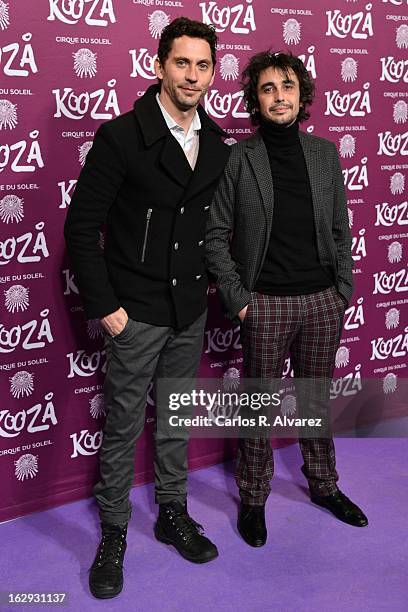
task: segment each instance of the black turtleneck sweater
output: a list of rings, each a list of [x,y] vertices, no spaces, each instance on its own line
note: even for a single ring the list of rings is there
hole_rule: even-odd
[[[263,121],[260,126],[260,131],[267,150],[273,179],[274,197],[274,205],[271,234],[267,254],[261,272],[254,289],[259,292],[271,295],[297,295],[317,292],[333,285],[333,281],[323,269],[318,258],[311,189],[305,161],[298,133],[299,127],[297,122],[287,127]]]

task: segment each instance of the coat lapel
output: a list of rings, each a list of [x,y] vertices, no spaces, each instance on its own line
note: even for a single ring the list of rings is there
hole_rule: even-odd
[[[229,148],[221,140],[221,134],[216,131],[202,127],[200,131],[199,151],[196,165],[185,195],[186,199],[191,197],[202,191],[220,176],[228,158],[229,152]]]
[[[168,134],[164,142],[159,158],[160,165],[167,174],[182,186],[186,187],[190,180],[192,175],[192,170],[186,157],[180,145],[172,134]]]
[[[272,174],[271,173],[269,160],[266,148],[262,138],[258,132],[247,141],[247,156],[256,178],[261,195],[264,210],[267,222],[267,228],[269,233],[271,227],[272,221],[274,200]]]

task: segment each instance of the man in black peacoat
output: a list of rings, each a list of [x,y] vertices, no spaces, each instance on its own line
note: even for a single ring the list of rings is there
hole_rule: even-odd
[[[188,391],[196,374],[200,362],[206,313],[208,280],[204,265],[205,228],[213,193],[228,157],[229,147],[222,142],[224,133],[207,115],[199,102],[214,79],[216,36],[212,28],[185,18],[177,18],[162,33],[155,68],[160,84],[151,86],[130,112],[100,126],[73,195],[65,226],[65,234],[79,290],[88,318],[99,318],[106,333],[107,372],[104,386],[106,418],[100,455],[100,480],[93,489],[99,507],[103,535],[90,575],[90,589],[94,596],[101,598],[113,597],[121,591],[123,583],[122,565],[126,546],[126,529],[131,513],[129,494],[134,475],[134,450],[136,441],[143,431],[147,390],[152,378],[178,380],[178,392]],[[169,427],[169,405],[165,395],[156,401],[155,466],[156,501],[161,505],[154,533],[160,541],[174,545],[180,554],[188,560],[201,563],[217,557],[217,549],[188,514],[186,500],[188,430]],[[105,250],[99,246],[99,229],[106,224]],[[184,416],[191,415],[192,407],[186,407]]]

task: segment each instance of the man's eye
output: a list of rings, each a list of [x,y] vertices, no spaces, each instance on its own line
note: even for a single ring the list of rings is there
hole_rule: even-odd
[[[208,68],[208,64],[204,63],[200,64],[199,65],[200,70],[207,70]]]
[[[183,60],[178,60],[177,63],[178,66],[184,66],[186,62]]]

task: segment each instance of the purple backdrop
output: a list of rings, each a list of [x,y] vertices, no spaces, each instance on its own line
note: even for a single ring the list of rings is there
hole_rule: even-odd
[[[85,322],[73,275],[65,255],[62,227],[78,175],[98,124],[130,109],[134,101],[154,80],[153,65],[160,29],[179,14],[215,24],[220,40],[215,83],[203,102],[208,113],[228,132],[230,144],[251,133],[238,85],[239,74],[251,54],[264,48],[289,49],[301,56],[317,84],[317,96],[311,119],[303,129],[335,141],[339,148],[348,195],[349,219],[353,237],[355,293],[345,318],[345,328],[337,359],[335,397],[359,392],[359,377],[382,377],[384,393],[392,393],[406,372],[408,345],[406,309],[408,285],[406,261],[408,215],[405,184],[408,149],[407,115],[408,47],[407,0],[385,0],[370,3],[344,0],[273,2],[264,0],[224,1],[122,0],[39,0],[35,3],[0,0],[0,396],[0,470],[2,486],[0,521],[89,494],[96,473],[104,406],[101,387],[105,358],[98,322]],[[241,361],[238,329],[230,329],[212,290],[201,372],[203,377],[239,376]],[[192,440],[189,466],[196,467],[224,459],[233,452],[233,441]],[[136,460],[136,482],[151,478],[151,432],[155,411],[148,409],[146,432],[138,444]]]

